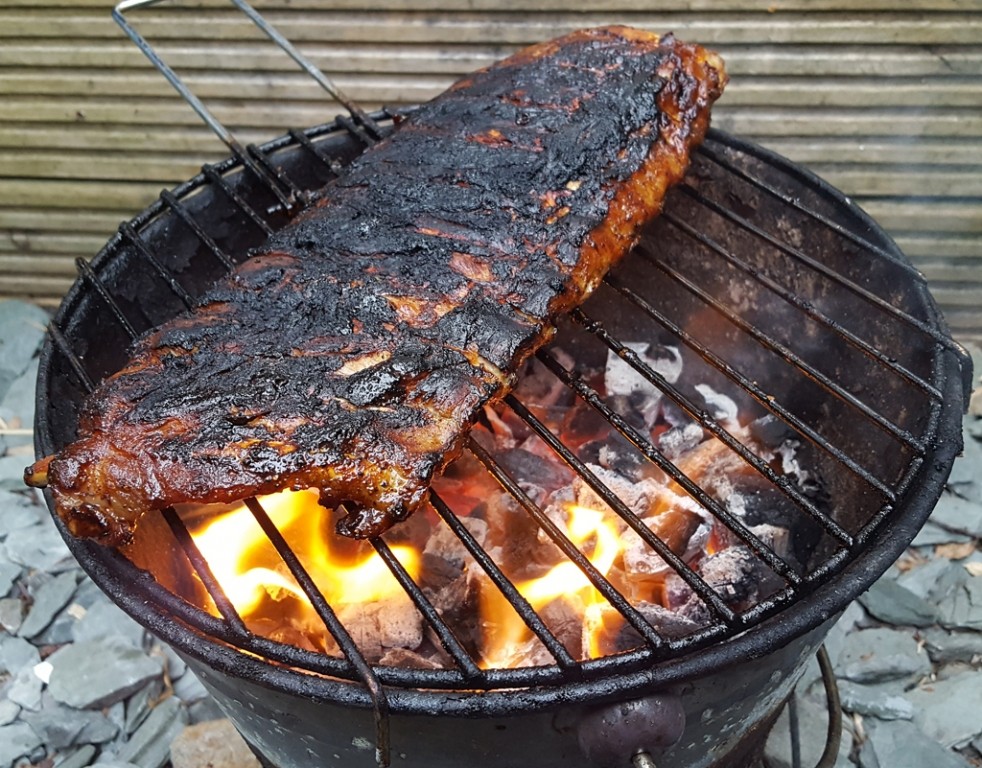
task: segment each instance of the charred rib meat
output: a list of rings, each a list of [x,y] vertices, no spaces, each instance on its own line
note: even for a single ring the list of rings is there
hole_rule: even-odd
[[[585,30],[529,48],[463,80],[413,114],[388,138],[367,151],[321,193],[316,203],[201,297],[196,308],[139,339],[125,368],[104,381],[87,401],[76,442],[27,469],[28,483],[51,486],[59,513],[74,533],[116,544],[125,541],[142,512],[179,503],[227,502],[287,488],[316,487],[327,505],[343,504],[351,511],[338,528],[348,536],[373,536],[412,512],[423,501],[430,479],[453,455],[481,407],[506,393],[520,364],[551,337],[555,317],[583,301],[613,264],[630,249],[641,226],[658,212],[666,188],[684,174],[689,152],[705,134],[710,107],[726,81],[719,57],[701,48],[626,27]]]

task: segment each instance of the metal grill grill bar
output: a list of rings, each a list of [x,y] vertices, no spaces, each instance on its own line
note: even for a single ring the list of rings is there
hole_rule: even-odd
[[[290,203],[287,207],[291,209],[302,192],[300,190],[294,182],[272,163],[265,153],[260,150],[255,144],[248,144],[246,150],[268,174],[275,178],[280,185],[289,190],[289,197]]]
[[[234,262],[217,244],[214,240],[201,226],[187,210],[181,202],[169,190],[165,190],[160,194],[161,199],[192,231],[201,242],[205,245],[227,270],[234,268]]]
[[[377,676],[360,651],[354,641],[287,542],[255,498],[245,500],[246,505],[270,542],[310,602],[319,617],[369,690],[372,699],[376,731],[376,762],[383,768],[390,764],[389,741],[388,699]]]
[[[732,627],[739,624],[739,619],[712,588],[665,543],[604,484],[595,475],[588,467],[513,395],[507,395],[504,401],[580,478],[666,562],[700,598],[717,619]]]
[[[140,254],[166,283],[171,291],[179,298],[186,308],[190,308],[194,300],[184,289],[172,274],[164,267],[135,230],[130,223],[126,222],[119,226],[119,233],[132,245],[137,249]]]
[[[467,679],[477,682],[483,680],[485,674],[476,664],[454,633],[393,553],[384,540],[380,538],[373,538],[370,542],[405,592],[410,596],[420,613],[437,634],[441,644]]]
[[[218,188],[260,229],[268,236],[272,234],[274,230],[269,225],[228,183],[222,175],[211,164],[205,164],[202,168],[202,172],[207,179]]]
[[[649,646],[656,649],[664,646],[664,641],[654,628],[627,600],[593,565],[590,561],[528,496],[515,481],[477,440],[471,438],[468,442],[469,449],[508,493],[518,502],[557,546],[587,577],[596,590],[638,631]]]
[[[715,368],[737,384],[767,410],[780,418],[791,427],[821,448],[854,474],[879,492],[890,502],[895,501],[895,495],[892,489],[873,475],[849,456],[788,410],[753,382],[739,372],[686,331],[659,312],[645,300],[615,278],[608,275],[604,281],[627,298],[648,316],[668,330]],[[662,269],[666,274],[682,282],[683,280],[667,269]],[[694,286],[686,285],[691,290],[699,290]]]
[[[711,146],[716,140],[711,132],[701,149],[703,155],[730,173],[824,226],[858,246],[864,251],[889,261],[898,268],[906,272],[908,277],[923,285],[927,285],[924,276],[911,264],[844,227],[821,213],[802,203],[798,197],[788,194],[730,162],[717,150]],[[936,331],[922,324],[914,318],[910,318],[914,324],[937,341],[953,348],[954,342]]]
[[[903,442],[919,454],[924,452],[923,444],[906,431],[891,422],[822,372],[804,360],[787,347],[742,318],[736,312],[713,298],[711,304],[713,308],[750,335],[765,348],[775,353],[842,400],[850,404],[874,424]],[[794,306],[810,316],[813,312],[802,298],[790,294],[750,267],[733,258],[726,249],[714,240],[685,222],[666,212],[662,218],[689,236],[771,289]],[[821,314],[823,323],[845,337],[852,335]],[[654,255],[646,249],[645,254],[653,261]],[[711,298],[704,290],[699,297]]]
[[[82,277],[96,292],[111,312],[114,318],[118,322],[130,339],[135,338],[137,334],[117,303],[95,273],[89,263],[82,258],[78,258],[75,263],[79,273]]]
[[[567,370],[548,351],[539,351],[536,357],[565,384],[571,388],[646,456],[676,482],[690,496],[737,535],[774,572],[790,584],[799,585],[803,579],[790,566],[775,554],[737,518],[722,506],[661,453],[647,438],[606,405],[595,390],[583,381],[579,373]]]
[[[632,368],[670,397],[676,404],[739,456],[750,466],[777,487],[801,509],[823,525],[824,529],[848,548],[855,543],[849,533],[807,499],[786,476],[778,476],[770,466],[751,451],[724,428],[710,414],[703,412],[687,397],[664,377],[641,360],[638,354],[613,337],[600,322],[590,318],[581,310],[575,309],[570,316],[585,329],[602,340],[607,347],[630,364]]]
[[[559,666],[571,672],[578,670],[579,666],[565,647],[546,626],[532,607],[488,554],[480,545],[452,510],[437,493],[431,490],[430,495],[431,504],[440,516],[445,521],[478,564],[508,601],[525,624],[543,644],[556,661]]]
[[[95,384],[83,366],[79,357],[75,354],[71,345],[62,332],[54,322],[48,324],[48,333],[62,357],[68,361],[69,365],[78,378],[85,392],[89,393],[95,388]]]
[[[251,635],[244,622],[214,574],[206,558],[204,557],[184,523],[171,506],[162,511],[162,515],[189,562],[223,618],[234,635],[238,636],[240,640]]]
[[[339,175],[342,169],[341,164],[336,160],[325,155],[318,146],[314,144],[304,131],[293,129],[289,129],[288,134],[296,143],[304,148],[327,168],[336,176]]]
[[[729,262],[773,290],[804,313],[831,330],[870,357],[936,399],[941,397],[939,390],[905,367],[818,310],[800,296],[779,285],[776,281],[758,272],[744,261],[733,258],[726,258]],[[910,317],[881,298],[863,288],[832,269],[816,261],[801,251],[788,245],[738,214],[704,195],[689,184],[681,184],[678,188],[688,196],[744,230],[831,280],[840,286],[848,289],[879,308]]]

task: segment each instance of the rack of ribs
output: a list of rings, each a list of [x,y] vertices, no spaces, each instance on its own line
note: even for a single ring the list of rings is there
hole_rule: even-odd
[[[423,503],[431,477],[452,459],[482,408],[507,393],[523,361],[551,338],[558,317],[584,300],[635,241],[641,227],[659,212],[666,189],[684,175],[690,153],[708,129],[709,110],[727,80],[719,57],[700,47],[622,26],[584,30],[528,48],[462,80],[406,118],[391,135],[366,151],[319,193],[314,203],[203,295],[194,308],[136,340],[126,367],[99,384],[84,406],[75,443],[27,468],[28,484],[51,487],[57,511],[72,533],[116,545],[126,542],[142,513],[180,503],[227,503],[288,488],[318,488],[325,506],[345,506],[337,531],[351,537],[374,537]]]

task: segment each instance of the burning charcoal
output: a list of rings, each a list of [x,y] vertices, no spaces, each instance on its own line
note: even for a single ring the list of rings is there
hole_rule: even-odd
[[[583,606],[577,600],[575,605],[571,604],[570,599],[561,598],[552,601],[538,611],[545,624],[556,637],[567,649],[574,658],[581,658],[583,654],[582,647]]]
[[[384,666],[419,669],[442,669],[444,665],[438,662],[413,651],[402,648],[390,648],[380,659],[378,663]]]
[[[499,494],[488,500],[484,512],[488,525],[488,532],[485,548],[504,572],[514,579],[521,580],[540,576],[544,570],[554,564],[559,556],[557,548],[549,541],[540,539],[538,523],[507,494]]]
[[[658,446],[662,453],[670,460],[675,462],[684,454],[695,449],[706,438],[702,427],[692,421],[687,424],[673,427],[660,435],[658,442]]]
[[[617,438],[616,442],[608,441],[601,446],[598,451],[597,461],[593,462],[635,481],[639,481],[651,476],[652,472],[662,473],[654,465],[623,439],[616,432],[611,439]]]
[[[366,658],[372,661],[380,659],[388,648],[416,649],[422,641],[422,618],[407,594],[400,592],[374,603],[346,605],[338,611],[338,617],[345,626]],[[338,652],[332,647],[331,652]]]
[[[458,568],[462,568],[469,558],[466,548],[454,532],[446,525],[439,525],[433,529],[424,549],[424,555],[430,555],[442,559]],[[481,546],[484,546],[489,536],[489,523],[479,518],[471,516],[461,518],[461,522]]]
[[[699,566],[700,575],[723,599],[730,606],[740,610],[750,607],[759,597],[759,585],[760,567],[756,558],[748,548],[741,546],[734,546],[706,558]]]
[[[694,554],[693,549],[701,549],[701,544],[705,539],[705,533],[695,548],[691,546],[694,534],[703,526],[708,532],[708,526],[704,526],[702,517],[686,506],[686,500],[680,499],[678,504],[653,517],[644,518],[644,522],[675,554],[685,559],[690,559]],[[652,582],[660,582],[670,568],[656,551],[640,538],[632,537],[630,544],[625,549],[623,559],[627,581],[636,587],[651,586]]]
[[[661,491],[661,484],[649,479],[636,482],[602,466],[589,464],[588,469],[635,514],[643,516],[649,513]],[[576,477],[573,485],[577,505],[604,511],[608,506],[582,478]]]
[[[583,630],[583,645],[590,650],[590,654],[593,658],[624,652],[642,646],[645,642],[635,628],[631,626],[613,606],[605,603],[598,603],[589,607],[584,617]],[[698,624],[660,605],[642,602],[635,606],[638,610],[660,635],[666,638],[678,638],[686,636],[698,628]]]
[[[563,471],[562,467],[553,461],[545,460],[540,456],[522,448],[516,448],[499,453],[496,457],[509,474],[522,484],[531,484],[551,491],[568,482],[568,473]]]
[[[748,426],[749,433],[754,440],[764,446],[772,449],[776,449],[795,434],[789,425],[772,414],[768,414],[751,422]]]
[[[538,406],[548,407],[555,406],[568,406],[573,397],[572,391],[567,387],[543,365],[533,358],[527,365],[524,371],[520,376],[513,393],[521,401],[526,404],[534,403]],[[575,368],[575,361],[564,351],[556,347],[551,347],[550,352],[560,363],[564,368],[571,369]]]
[[[533,637],[525,641],[512,645],[507,650],[507,656],[487,660],[495,667],[506,667],[510,668],[542,666],[550,666],[556,663],[553,657],[537,638]]]

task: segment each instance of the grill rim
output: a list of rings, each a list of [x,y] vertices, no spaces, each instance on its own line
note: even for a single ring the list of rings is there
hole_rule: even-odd
[[[534,710],[562,701],[596,699],[610,693],[613,680],[617,695],[708,673],[744,655],[760,656],[824,623],[858,595],[899,556],[930,513],[941,492],[955,455],[961,450],[961,414],[965,400],[962,359],[957,344],[944,345],[935,339],[931,379],[942,382],[943,397],[934,404],[926,432],[935,452],[912,462],[898,487],[905,516],[883,513],[866,525],[854,552],[844,553],[849,562],[823,583],[801,592],[796,600],[771,607],[767,617],[735,636],[719,638],[720,632],[710,632],[686,653],[659,661],[647,647],[581,667],[584,679],[577,680],[556,666],[502,670],[489,678],[495,689],[477,691],[458,670],[432,671],[377,667],[389,698],[393,712],[466,715],[515,713],[517,707]],[[175,614],[163,615],[154,606],[156,582],[117,553],[95,544],[75,539],[54,519],[74,556],[113,600],[150,630],[205,663],[232,674],[241,674],[247,666],[250,679],[267,681],[281,690],[305,696],[317,695],[356,706],[372,707],[372,697],[362,682],[338,678],[317,682],[314,672],[283,668],[268,659],[259,662],[184,623]],[[862,209],[812,172],[750,142],[713,129],[708,137],[775,166],[832,200],[863,225],[881,242],[875,245],[901,265],[910,265],[892,240]],[[48,391],[55,345],[49,335],[42,352],[38,380],[35,443],[39,456],[54,451],[48,421]],[[232,156],[175,188],[171,194],[179,200],[242,163]],[[949,332],[922,279],[913,284],[932,328],[942,335]],[[53,321],[57,327],[73,314],[89,286],[80,278],[68,293]],[[98,272],[126,240],[122,229],[111,238],[88,267]],[[168,210],[164,200],[158,200],[127,223],[138,230]],[[269,153],[297,144],[295,131],[261,145],[260,152]],[[302,131],[309,138],[317,138],[346,127],[341,119]],[[418,691],[439,677],[444,685],[464,686],[463,690]],[[376,119],[393,118],[385,110]],[[326,674],[337,675],[329,663]],[[518,690],[497,690],[506,685]]]

